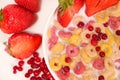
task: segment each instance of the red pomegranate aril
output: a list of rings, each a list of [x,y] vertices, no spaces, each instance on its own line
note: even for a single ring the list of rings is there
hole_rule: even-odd
[[[88,30],[91,31],[93,31],[94,27],[93,29],[93,26],[89,25],[91,26],[88,26]]]
[[[108,25],[108,22],[107,22],[103,24],[105,26],[103,27],[108,27],[109,23]]]
[[[42,80],[42,78],[41,77],[37,77],[36,80]]]
[[[39,65],[35,63],[33,63],[32,65],[31,63],[31,68],[39,68]]]
[[[39,57],[35,57],[35,60],[36,62],[40,62],[41,60]]]
[[[33,72],[34,76],[38,76],[40,74],[39,70],[34,70]]]
[[[18,71],[23,71],[23,67],[19,66],[18,69]]]
[[[97,40],[97,36],[98,35],[94,34],[92,35],[92,39],[93,39]]]
[[[40,55],[36,52],[34,52],[33,55],[34,57],[38,57]]]
[[[44,74],[45,73],[48,73],[50,71],[46,68],[42,70]]]
[[[69,63],[73,60],[69,57],[66,57],[65,60],[65,62]]]
[[[18,68],[18,66],[13,66],[13,70],[17,70]]]
[[[101,31],[102,30],[98,27],[95,29],[96,33],[100,33]]]
[[[99,53],[100,57],[104,57],[105,56],[105,52],[102,51]]]
[[[90,34],[86,34],[86,38],[90,38]]]
[[[120,30],[116,30],[116,35],[120,36]]]
[[[45,68],[45,66],[43,62],[42,61],[39,65],[41,69]]]
[[[34,62],[34,57],[31,57],[27,62],[27,64],[33,64]]]
[[[79,23],[78,21],[77,27],[79,28],[83,28],[85,24],[83,23],[85,22],[80,21]]]
[[[104,33],[103,33],[101,38],[104,40],[108,39],[107,38],[107,35]]]
[[[33,76],[29,79],[32,80],[36,80],[36,78],[37,77]]]
[[[92,39],[91,42],[92,45],[95,46],[98,44],[98,41],[94,39]]]
[[[25,73],[25,77],[28,78],[30,77],[30,74],[29,73]]]
[[[19,67],[20,66],[23,66],[24,65],[24,61],[22,60],[18,62]]]
[[[105,80],[104,76],[102,75],[101,74],[98,78],[98,80]]]
[[[47,79],[47,75],[44,73],[40,76],[44,79]]]
[[[34,73],[33,72],[33,69],[29,69],[28,72],[30,74]]]
[[[69,72],[70,70],[69,66],[64,66],[63,69],[65,72]]]
[[[100,46],[98,46],[95,48],[97,52],[101,50]]]

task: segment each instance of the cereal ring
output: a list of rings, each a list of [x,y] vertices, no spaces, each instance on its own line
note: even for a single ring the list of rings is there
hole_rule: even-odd
[[[99,75],[103,75],[105,79],[106,80],[108,76],[110,76],[111,75],[113,71],[107,70],[104,71],[99,73]]]
[[[62,54],[60,58],[60,61],[63,66],[68,66],[70,64],[65,61],[66,55],[66,54]]]
[[[70,64],[69,67],[70,65],[70,69],[73,69],[75,67],[76,61],[77,60],[73,60]]]
[[[64,49],[65,45],[63,43],[59,42],[57,43],[52,47],[51,52],[54,53],[61,53]]]
[[[63,29],[62,25],[56,20],[54,20],[54,25],[56,28],[61,30],[62,29]]]
[[[56,72],[58,77],[61,79],[59,80],[67,80],[69,78],[70,74],[70,72],[65,72],[62,67],[60,70]]]
[[[83,31],[82,30],[81,28],[78,28],[74,30],[73,33],[73,34],[77,35],[81,35],[79,34]]]
[[[96,58],[93,62],[93,67],[98,70],[103,70],[104,68],[104,60],[101,58]]]
[[[75,74],[83,74],[83,73],[85,69],[85,68],[84,64],[80,61],[76,63],[76,65],[73,70]]]
[[[117,4],[107,9],[107,11],[108,11],[110,16],[115,16],[116,17],[120,16],[120,0]]]
[[[107,80],[114,80],[115,76],[115,72],[112,73],[112,74],[107,77]]]
[[[87,64],[91,62],[92,60],[93,59],[89,57],[86,53],[85,49],[81,49],[83,50],[80,50],[81,58],[81,60],[85,62]]]
[[[70,74],[70,78],[68,79],[73,80],[78,80],[80,79],[73,74]]]
[[[74,26],[76,26],[80,21],[84,22],[85,21],[83,16],[79,15],[80,16],[76,16],[72,19],[74,20],[72,21]]]
[[[62,66],[58,58],[54,58],[50,59],[50,60],[49,64],[50,62],[50,66],[53,71],[57,71],[61,69]]]
[[[78,35],[72,35],[69,40],[69,44],[73,44],[74,45],[79,46],[81,42],[80,36]]]
[[[69,38],[73,35],[72,34],[71,32],[66,32],[62,30],[61,29],[58,33],[59,36],[65,38]]]
[[[105,69],[110,70],[114,70],[114,63],[112,59],[107,57],[106,57],[104,61]]]
[[[108,44],[103,44],[105,43],[101,44],[100,43],[101,50],[105,52],[105,56],[108,57],[110,57],[112,54],[112,47]]]
[[[94,73],[93,69],[89,68],[90,69],[86,69],[83,74],[83,76],[88,76]]]
[[[97,56],[97,51],[96,53],[95,47],[90,44],[88,44],[85,48],[86,52],[89,57],[93,58]]]
[[[106,11],[102,11],[98,13],[95,15],[96,22],[97,21],[101,23],[104,23],[108,21],[109,19],[109,13]]]
[[[79,52],[79,48],[77,46],[73,45],[68,45],[66,48],[66,53],[67,57],[73,57],[77,56]]]

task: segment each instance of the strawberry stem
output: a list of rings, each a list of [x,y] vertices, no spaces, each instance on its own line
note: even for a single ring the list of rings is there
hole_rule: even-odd
[[[2,21],[3,20],[2,9],[0,11],[0,21]]]

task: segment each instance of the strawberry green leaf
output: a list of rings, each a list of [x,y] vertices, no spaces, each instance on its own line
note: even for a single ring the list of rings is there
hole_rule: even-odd
[[[0,21],[2,21],[3,20],[2,9],[0,11]]]

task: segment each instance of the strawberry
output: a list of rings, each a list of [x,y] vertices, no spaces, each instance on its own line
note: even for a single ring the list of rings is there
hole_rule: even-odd
[[[14,4],[10,4],[6,6],[0,11],[1,14],[0,15],[1,20],[0,18],[0,25],[1,29],[3,32],[8,34],[15,33],[22,31],[31,26],[37,19],[37,18],[36,14],[34,14],[28,10],[24,8]]]
[[[59,0],[59,8],[57,14],[57,19],[59,22],[63,27],[67,27],[70,22],[75,14],[79,12],[79,11],[83,5],[84,4],[84,0]]]
[[[21,6],[22,6],[28,9],[33,12],[38,12],[40,8],[40,2],[41,4],[40,0],[15,0],[15,2]]]
[[[39,47],[41,45],[42,39],[41,35],[36,34],[32,34],[24,32],[20,32],[22,33],[16,33],[14,34],[8,39],[7,52],[14,57],[19,59],[23,59],[29,57],[31,54],[32,56],[32,52],[33,54]]]
[[[98,12],[107,8],[116,4],[116,2],[117,4],[119,0],[87,0],[85,1],[86,5],[86,11],[85,9],[87,16],[91,16]]]

